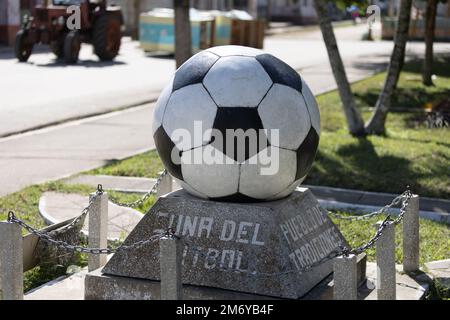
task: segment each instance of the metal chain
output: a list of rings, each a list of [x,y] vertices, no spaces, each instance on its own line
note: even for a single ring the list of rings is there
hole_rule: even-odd
[[[98,187],[96,193],[91,197],[90,198],[88,205],[84,208],[79,216],[73,219],[73,221],[67,225],[62,227],[57,230],[51,231],[54,235],[58,235],[70,230],[75,227],[82,221],[83,221],[89,212],[90,209],[97,197],[103,194],[103,191],[101,185],[98,185]]]
[[[109,254],[121,251],[138,248],[146,245],[154,241],[162,235],[158,234],[152,236],[148,239],[139,241],[130,245],[122,245],[117,248],[92,248],[74,245],[60,240],[56,240],[51,237],[61,234],[77,226],[79,222],[83,220],[87,215],[96,198],[103,194],[103,189],[101,184],[99,184],[96,192],[90,199],[89,203],[78,217],[74,218],[71,223],[52,232],[52,236],[47,232],[38,230],[34,228],[15,216],[14,212],[10,211],[8,214],[8,222],[12,223],[16,223],[45,242],[63,249],[76,252],[94,254]],[[150,195],[156,193],[163,178],[169,173],[165,169],[157,179],[157,180],[154,186],[140,199],[131,203],[123,203],[119,202],[114,199],[108,199],[112,202],[119,206],[134,207],[138,206],[146,201]]]
[[[374,246],[382,234],[386,226],[392,224],[397,224],[401,222],[403,218],[412,195],[411,190],[407,190],[393,201],[390,205],[383,207],[380,211],[394,204],[400,196],[402,203],[399,216],[394,221],[389,214],[383,221],[375,234],[366,244],[352,249],[342,246],[332,251],[321,259],[309,265],[299,269],[288,270],[276,273],[261,273],[236,270],[220,267],[219,270],[237,273],[245,272],[253,276],[262,277],[267,277],[281,275],[291,273],[303,273],[336,257],[342,255],[348,256],[350,254],[359,254]],[[130,245],[122,245],[117,248],[94,248],[72,245],[64,241],[59,240],[55,240],[46,232],[39,231],[16,217],[11,210],[8,215],[8,223],[16,223],[37,236],[42,240],[48,243],[67,250],[83,253],[96,254],[109,254],[141,247],[158,240],[163,236],[171,235],[175,234],[172,229],[150,236],[148,239],[139,241]],[[201,257],[211,258],[200,251],[197,246],[193,245],[187,238],[182,238],[184,244],[200,254]],[[70,225],[74,225],[74,221],[79,219],[83,214],[86,215],[96,196],[102,193],[100,185],[95,196],[91,198],[89,205],[83,211],[82,215],[76,218]],[[159,177],[162,178],[164,174]]]
[[[110,201],[115,204],[122,207],[134,208],[139,206],[145,202],[150,196],[157,193],[162,180],[168,173],[167,169],[165,169],[159,176],[156,181],[154,185],[142,198],[137,200],[130,203],[121,202],[116,199],[112,197],[109,197],[109,201]]]
[[[335,212],[329,211],[328,210],[328,214],[336,218],[343,220],[355,221],[368,219],[375,216],[380,215],[385,213],[387,209],[391,208],[394,206],[398,205],[407,194],[410,193],[409,188],[408,190],[404,192],[400,195],[394,198],[391,203],[385,206],[378,210],[364,215],[348,216],[342,215]]]
[[[244,270],[238,270],[227,268],[220,266],[217,270],[238,273],[247,273],[252,276],[259,278],[260,277],[269,277],[282,275],[292,273],[304,273],[315,267],[316,267],[341,255],[348,256],[349,254],[353,254],[357,255],[374,246],[382,234],[387,225],[400,223],[403,218],[410,199],[412,198],[412,194],[409,189],[403,193],[392,201],[392,203],[378,210],[382,212],[389,207],[397,204],[401,201],[402,203],[399,216],[394,220],[392,220],[389,214],[380,225],[375,234],[366,244],[355,248],[349,248],[345,246],[341,246],[322,258],[311,264],[301,268],[288,270],[276,273],[259,273],[255,271],[251,272]],[[200,257],[208,259],[210,257],[200,251],[198,247],[192,244],[187,238],[183,238],[184,244],[192,249],[192,250],[197,252]]]
[[[390,215],[387,216],[380,225],[375,234],[366,244],[350,250],[346,250],[345,255],[352,254],[359,254],[370,248],[374,246],[382,234],[387,225],[393,224],[395,225],[401,222],[403,218],[410,199],[412,198],[412,194],[409,189],[403,193],[402,201],[402,205],[400,209],[400,213],[398,217],[394,220],[392,220]]]
[[[167,233],[164,232],[156,234],[145,240],[139,241],[130,245],[122,245],[117,248],[91,248],[77,245],[73,245],[65,241],[53,239],[49,233],[37,230],[20,219],[16,217],[11,210],[8,215],[8,223],[15,223],[19,225],[25,229],[30,233],[36,235],[40,239],[47,243],[69,251],[92,254],[108,254],[115,253],[121,251],[138,248],[148,244],[154,242]]]

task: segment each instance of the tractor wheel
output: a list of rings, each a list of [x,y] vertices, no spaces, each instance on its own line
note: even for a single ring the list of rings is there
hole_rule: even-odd
[[[65,37],[63,36],[56,40],[51,42],[50,45],[51,51],[56,55],[58,59],[63,59],[64,57],[64,41]]]
[[[19,30],[17,34],[16,33],[15,44],[15,55],[17,59],[21,62],[26,62],[29,58],[32,52],[33,46],[33,44],[27,39],[28,35],[28,33],[24,30]]]
[[[117,56],[120,49],[121,43],[121,22],[118,16],[108,14],[100,15],[94,25],[93,33],[92,38],[92,42],[94,46],[94,51],[97,56],[103,61],[111,61]]]
[[[79,53],[81,46],[81,44],[79,36],[77,32],[72,31],[67,34],[64,41],[64,46],[63,51],[64,55],[64,59],[67,64],[74,64],[78,61]]]

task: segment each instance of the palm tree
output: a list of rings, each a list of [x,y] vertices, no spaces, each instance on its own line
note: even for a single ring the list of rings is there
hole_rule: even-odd
[[[404,62],[406,45],[408,37],[411,14],[412,0],[401,0],[396,32],[394,40],[395,45],[391,56],[386,79],[382,91],[379,96],[372,116],[366,125],[365,130],[367,134],[376,134],[380,135],[385,133],[385,123],[390,106],[390,100],[393,92],[396,87],[401,70]]]
[[[422,72],[423,84],[426,86],[433,86],[432,77],[433,53],[433,47],[436,19],[437,8],[438,0],[428,0],[427,3],[426,15],[425,28],[425,41],[426,45],[425,56],[423,67],[423,74]]]
[[[347,77],[342,59],[338,48],[336,39],[328,12],[328,0],[315,0],[314,3],[317,14],[319,19],[319,23],[324,41],[326,46],[331,66],[338,88],[347,122],[349,132],[354,136],[361,136],[365,135],[364,124],[362,117],[357,109],[354,97]]]

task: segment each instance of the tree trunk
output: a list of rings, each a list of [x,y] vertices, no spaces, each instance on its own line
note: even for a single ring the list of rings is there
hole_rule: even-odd
[[[367,40],[370,41],[374,41],[373,36],[373,21],[372,23],[368,23],[368,29]],[[369,6],[373,5],[373,0],[370,0],[369,2]]]
[[[258,1],[256,0],[248,0],[248,11],[251,16],[255,19],[258,17]]]
[[[139,40],[139,23],[140,17],[141,1],[139,0],[134,0],[133,3],[133,10],[134,14],[133,21],[134,23],[132,33],[132,38],[135,40]]]
[[[341,58],[331,21],[328,15],[327,5],[328,1],[324,0],[316,0],[314,4],[319,20],[320,26],[328,54],[334,77],[337,84],[347,122],[348,130],[354,136],[361,136],[365,134],[363,120],[357,108],[345,70],[343,62]]]
[[[267,4],[266,17],[266,28],[269,29],[270,27],[271,18],[272,14],[272,0],[267,0]]]
[[[375,106],[375,110],[372,116],[368,122],[365,129],[367,134],[376,134],[381,135],[385,133],[385,123],[390,104],[391,96],[397,84],[402,67],[404,62],[406,45],[408,37],[411,13],[412,0],[401,0],[400,5],[400,10],[394,42],[395,42],[394,48],[391,56],[386,79],[381,93]]]
[[[425,57],[423,67],[423,75],[422,73],[423,81],[424,86],[433,86],[432,77],[433,53],[433,46],[436,20],[437,6],[438,0],[427,0],[426,18],[425,25],[426,25],[425,36],[426,49],[425,53]]]
[[[174,0],[175,26],[175,56],[176,64],[177,68],[181,66],[184,62],[190,58],[192,54],[191,49],[191,30],[189,12],[189,0]]]

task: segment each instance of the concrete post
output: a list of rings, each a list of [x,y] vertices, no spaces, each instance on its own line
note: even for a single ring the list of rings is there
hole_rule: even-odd
[[[395,225],[390,222],[384,229],[376,244],[376,253],[377,275],[377,300],[396,300],[396,280],[395,257]],[[379,223],[375,225],[379,229]]]
[[[108,207],[108,196],[106,192],[96,197],[89,212],[89,247],[94,248],[107,248],[107,241]],[[88,270],[92,271],[102,267],[106,264],[107,260],[107,254],[89,254],[88,261]],[[91,199],[96,194],[94,193],[90,195]]]
[[[403,220],[403,271],[407,273],[419,271],[419,195],[413,195],[413,197],[409,200]]]
[[[357,300],[357,256],[352,254],[347,257],[345,256],[340,256],[334,259],[334,300]]]
[[[171,192],[173,190],[172,185],[172,177],[168,172],[162,179],[157,192],[157,198],[161,197],[161,196]],[[162,172],[161,172],[158,174],[162,174]]]
[[[0,300],[23,300],[23,240],[20,226],[16,224],[5,222],[0,222]]]
[[[160,238],[160,259],[161,281],[161,300],[182,300],[182,244],[179,238],[169,236]]]

